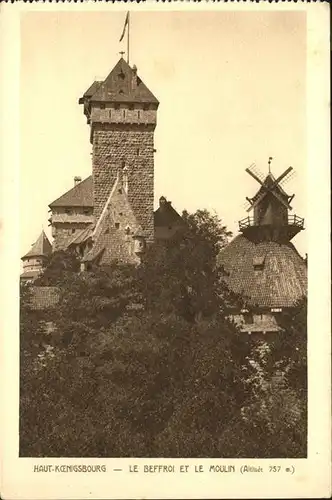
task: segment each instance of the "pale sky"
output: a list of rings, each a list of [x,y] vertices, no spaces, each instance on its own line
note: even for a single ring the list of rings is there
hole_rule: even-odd
[[[237,233],[237,221],[247,216],[244,206],[246,197],[254,195],[259,186],[244,170],[254,162],[262,173],[266,174],[268,157],[273,156],[272,171],[276,176],[290,166],[296,170],[296,177],[284,186],[287,192],[295,195],[292,212],[306,218],[306,181],[307,177],[306,130],[306,21],[304,12],[239,12],[132,12],[131,17],[130,65],[137,64],[139,76],[160,101],[155,139],[155,204],[164,194],[178,211],[205,208],[217,212],[229,229]],[[119,59],[119,50],[126,50],[126,42],[119,43],[125,16],[123,12],[32,12],[23,14],[21,24],[21,168],[20,247],[21,255],[27,252],[43,227],[50,236],[48,225],[48,205],[73,186],[74,175],[86,177],[92,173],[89,127],[78,100],[95,79],[104,79]],[[306,251],[306,230],[292,240],[303,255]]]

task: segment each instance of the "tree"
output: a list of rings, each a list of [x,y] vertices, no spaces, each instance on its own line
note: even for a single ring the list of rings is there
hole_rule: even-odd
[[[59,308],[49,315],[56,325],[56,333],[47,340],[51,348],[33,372],[28,370],[29,342],[24,343],[25,366],[21,400],[24,408],[21,418],[21,454],[33,456],[107,456],[238,457],[299,456],[303,450],[301,398],[296,380],[302,369],[302,355],[295,359],[291,351],[284,351],[285,342],[277,341],[266,350],[251,352],[252,343],[225,317],[225,310],[239,299],[227,290],[216,262],[218,253],[230,234],[217,217],[204,210],[192,214],[184,213],[186,228],[182,234],[160,246],[150,248],[142,265],[138,267],[115,264],[107,268],[95,268],[79,274],[59,264],[60,272],[52,274],[52,283],[57,283],[60,295]],[[29,330],[28,339],[36,324],[23,315],[23,331]],[[294,314],[285,322],[285,328],[294,328]],[[287,378],[277,376],[280,369]],[[46,335],[38,333],[43,343]],[[301,344],[301,333],[297,337]]]
[[[63,250],[59,250],[51,254],[48,258],[48,260],[45,264],[45,268],[42,273],[42,274],[35,282],[35,286],[55,286],[62,283],[62,282],[67,276],[78,272],[80,267],[79,260],[76,254],[72,252]]]
[[[265,341],[259,340],[252,343],[252,351],[250,355],[250,359],[253,369],[251,376],[247,380],[250,396],[243,410],[244,419],[254,439],[252,443],[247,443],[251,450],[252,456],[264,456],[274,458],[305,457],[307,452],[307,342],[307,304],[305,298],[292,309],[280,316],[279,323],[281,330],[270,339]]]
[[[230,297],[230,293],[220,279],[222,270],[217,266],[216,259],[222,247],[226,245],[231,234],[216,215],[211,215],[207,210],[199,210],[193,214],[184,211],[182,216],[185,223],[185,229],[170,240],[161,245],[152,247],[148,252],[140,269],[140,281],[142,285],[142,295],[145,299],[148,308],[157,308],[163,312],[172,312],[192,322],[202,317],[208,317],[223,308],[226,296]]]

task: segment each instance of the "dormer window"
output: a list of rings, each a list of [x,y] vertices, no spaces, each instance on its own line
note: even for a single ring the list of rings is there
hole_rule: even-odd
[[[244,312],[243,317],[245,324],[253,324],[254,322],[254,320],[252,312],[249,311],[245,313]]]
[[[264,266],[265,259],[265,255],[261,256],[257,256],[253,258],[253,266],[255,270],[263,270]]]
[[[125,75],[123,71],[122,71],[118,74],[118,78],[121,80],[124,80],[125,79]]]

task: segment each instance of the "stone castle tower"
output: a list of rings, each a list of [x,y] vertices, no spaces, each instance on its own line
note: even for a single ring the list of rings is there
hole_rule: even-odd
[[[92,264],[108,265],[113,261],[128,263],[140,263],[148,244],[170,238],[183,227],[183,220],[167,200],[162,195],[159,208],[154,212],[154,133],[157,121],[157,110],[160,103],[138,76],[136,66],[132,67],[121,57],[104,81],[94,81],[79,100],[90,127],[90,141],[92,145],[92,175],[83,180],[75,175],[74,185],[71,189],[49,204],[49,224],[52,228],[53,244],[52,251],[67,250],[75,252],[81,261],[81,270],[89,269]]]
[[[103,82],[95,81],[79,100],[84,108],[84,113],[90,126],[90,140],[92,147],[93,200],[95,221],[99,219],[111,190],[117,177],[121,178],[123,186],[138,223],[140,224],[147,243],[152,242],[154,237],[153,205],[154,199],[154,132],[156,124],[158,101],[138,76],[136,66],[131,67],[122,57],[107,77]]]

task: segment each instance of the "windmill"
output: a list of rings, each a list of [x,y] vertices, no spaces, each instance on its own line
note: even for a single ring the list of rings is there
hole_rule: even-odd
[[[271,165],[272,157],[269,157],[269,174],[263,175],[254,163],[245,170],[259,185],[259,189],[252,198],[247,197],[247,212],[253,212],[253,216],[249,216],[239,221],[240,232],[221,252],[219,256],[219,263],[225,271],[225,280],[230,290],[239,295],[246,301],[246,307],[240,306],[232,309],[231,314],[241,331],[251,333],[266,333],[279,332],[280,328],[278,317],[283,311],[294,306],[307,292],[307,270],[305,262],[291,242],[295,235],[304,229],[304,219],[296,215],[289,216],[290,204],[295,195],[290,196],[285,192],[282,186],[294,177],[293,167],[286,168],[284,172],[275,178],[271,172]]]
[[[258,206],[264,199],[268,193],[272,194],[287,210],[292,210],[290,203],[295,195],[289,196],[286,194],[280,184],[287,182],[292,175],[293,169],[292,167],[288,167],[276,180],[271,173],[270,168],[272,157],[269,157],[269,173],[265,180],[262,174],[257,175],[257,170],[253,169],[252,166],[246,169],[246,172],[258,182],[261,186],[260,191],[255,197],[251,198],[246,198],[249,203],[247,210],[249,212]]]

